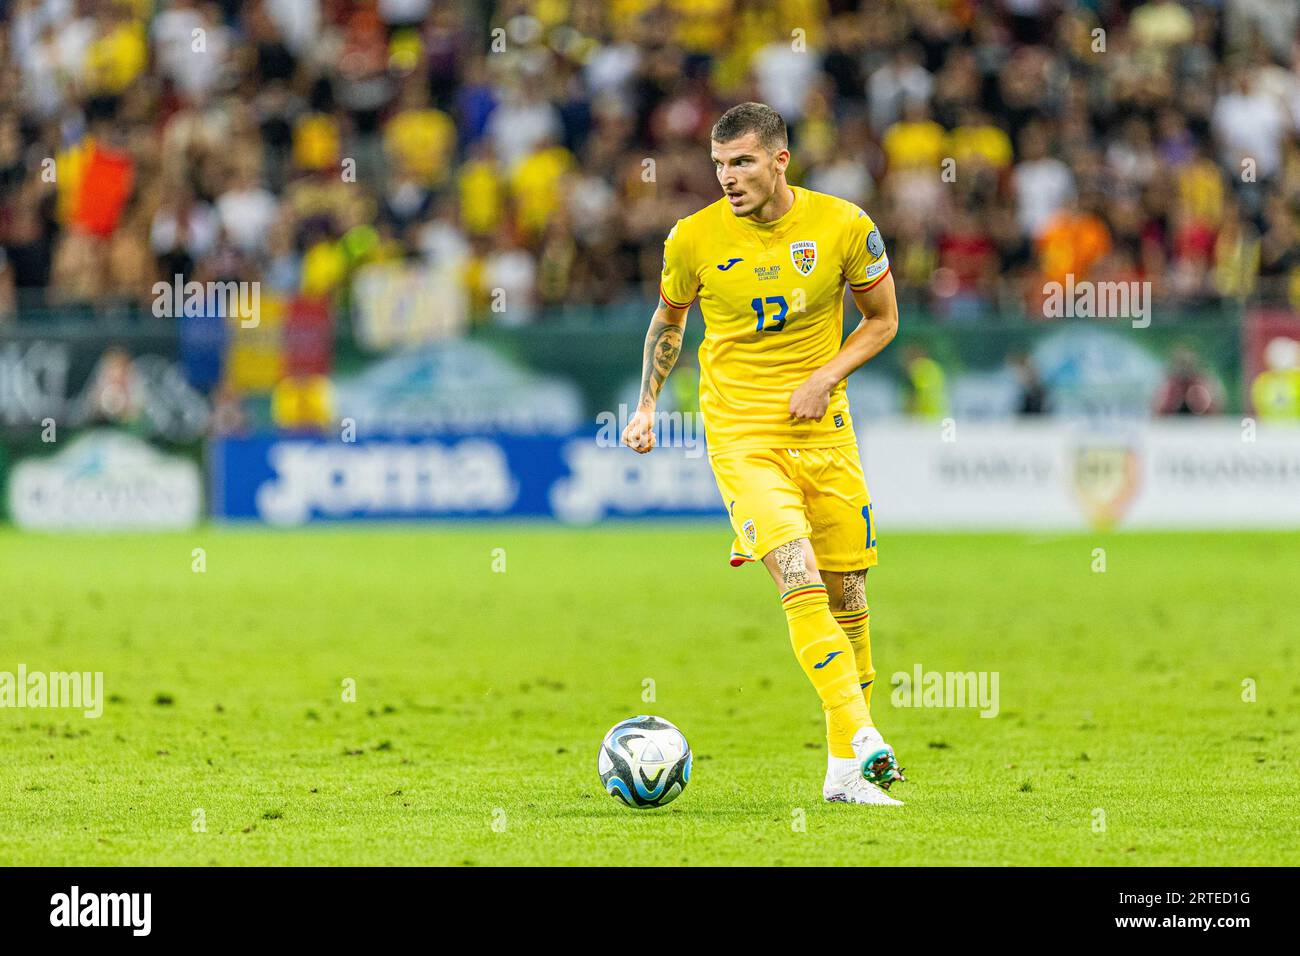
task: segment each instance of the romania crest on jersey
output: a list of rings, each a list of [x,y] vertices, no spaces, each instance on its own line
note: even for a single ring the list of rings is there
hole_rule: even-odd
[[[793,265],[801,275],[809,275],[814,269],[816,262],[816,241],[799,241],[790,244],[790,249]]]

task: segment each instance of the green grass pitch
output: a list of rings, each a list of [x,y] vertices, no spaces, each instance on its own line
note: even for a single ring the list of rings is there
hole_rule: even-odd
[[[0,709],[0,863],[38,865],[958,864],[1243,865],[1300,863],[1294,812],[1300,761],[1300,604],[1295,594],[1298,534],[881,535],[881,565],[867,581],[879,683],[873,714],[908,772],[903,809],[825,805],[819,797],[825,757],[822,716],[814,693],[795,664],[773,586],[760,567],[728,568],[725,526],[612,524],[589,530],[504,524],[276,531],[208,528],[185,534],[55,537],[0,531],[0,671],[103,670],[108,703],[100,720],[69,710]],[[681,726],[696,753],[693,781],[676,803],[656,811],[630,811],[602,792],[596,772],[597,743],[611,724],[639,712],[660,714]],[[920,665],[928,671],[998,671],[1001,713],[990,719],[973,710],[893,707],[890,675]],[[192,571],[194,548],[205,549],[206,572]],[[1106,572],[1094,572],[1094,548],[1105,548]],[[355,680],[356,702],[343,701],[345,679]],[[1255,681],[1255,701],[1243,700],[1243,680]]]

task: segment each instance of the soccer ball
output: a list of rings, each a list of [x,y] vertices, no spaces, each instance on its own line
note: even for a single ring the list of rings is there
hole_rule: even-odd
[[[643,715],[622,720],[609,731],[602,742],[598,759],[598,769],[602,784],[610,795],[616,797],[626,805],[638,809],[660,807],[672,802],[684,789],[690,778],[692,755],[686,739],[677,727],[660,717]]]

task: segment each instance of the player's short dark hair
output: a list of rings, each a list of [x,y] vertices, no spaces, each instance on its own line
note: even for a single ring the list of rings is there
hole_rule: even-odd
[[[721,143],[729,142],[751,132],[756,134],[760,144],[772,154],[788,147],[787,126],[780,114],[765,104],[754,102],[746,102],[733,107],[725,112],[712,128],[711,137],[713,141]]]

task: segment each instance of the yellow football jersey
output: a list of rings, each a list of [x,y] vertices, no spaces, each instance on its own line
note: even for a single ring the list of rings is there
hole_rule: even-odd
[[[844,287],[846,282],[856,291],[867,291],[884,278],[890,267],[880,232],[864,211],[849,201],[793,186],[794,205],[779,219],[767,224],[734,216],[725,197],[675,224],[666,241],[660,295],[670,306],[685,307],[698,297],[707,330],[699,352],[700,402],[710,454],[756,448],[831,447],[855,442],[843,381],[832,391],[827,413],[820,421],[795,421],[789,413],[789,399],[814,371],[835,356],[842,344]]]

